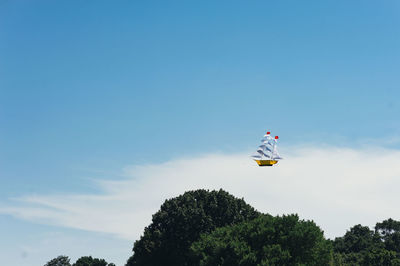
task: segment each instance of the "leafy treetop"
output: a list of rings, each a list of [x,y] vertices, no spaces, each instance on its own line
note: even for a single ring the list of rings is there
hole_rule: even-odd
[[[61,255],[51,260],[44,265],[45,266],[71,266],[70,261],[70,259],[66,256]]]
[[[223,266],[240,265],[328,265],[332,260],[332,248],[330,242],[325,239],[321,230],[314,222],[299,220],[298,215],[291,215],[279,217],[274,217],[267,214],[250,221],[245,221],[236,225],[219,228],[210,234],[203,234],[198,242],[193,243],[191,248],[193,252],[195,265],[207,266],[218,265]]]
[[[243,199],[239,199],[222,190],[217,191],[199,190],[187,192],[180,196],[165,201],[158,212],[153,215],[152,222],[149,226],[145,228],[144,233],[140,240],[136,241],[133,248],[134,254],[127,262],[127,266],[140,265],[191,265],[190,248],[191,244],[199,238],[201,233],[209,233],[217,228],[238,223],[244,221],[253,219],[261,215],[255,209],[246,203]]]

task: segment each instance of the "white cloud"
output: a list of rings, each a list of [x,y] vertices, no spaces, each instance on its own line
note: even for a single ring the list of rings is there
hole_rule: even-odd
[[[210,189],[223,189],[238,197],[242,197],[250,204],[260,211],[275,215],[280,214],[298,213],[302,219],[313,219],[325,232],[328,237],[342,236],[351,226],[359,223],[370,226],[389,217],[400,220],[400,212],[397,205],[400,200],[400,194],[397,190],[400,186],[400,151],[382,148],[366,148],[356,149],[325,146],[319,147],[303,146],[284,151],[285,159],[273,167],[259,167],[248,158],[248,153],[228,154],[209,154],[193,158],[173,160],[165,163],[126,167],[127,178],[123,180],[99,180],[100,194],[74,195],[47,195],[23,196],[11,204],[0,206],[0,213],[7,214],[30,221],[84,230],[114,234],[120,238],[134,240],[138,238],[147,224],[151,223],[151,215],[157,211],[165,199],[177,196],[187,191],[201,188]]]

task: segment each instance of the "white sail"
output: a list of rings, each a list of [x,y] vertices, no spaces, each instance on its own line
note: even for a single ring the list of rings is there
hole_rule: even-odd
[[[265,142],[267,143],[272,140],[274,139],[270,136],[272,135],[264,135],[264,136],[261,141],[262,142],[266,143]]]
[[[264,151],[268,151],[272,152],[272,147],[269,145],[263,144],[259,146],[258,149],[260,149]]]
[[[270,145],[274,145],[275,144],[275,140],[273,139],[265,139],[267,140],[262,140],[262,143],[266,145],[269,144]]]
[[[258,148],[256,152],[262,156],[269,158],[271,157],[271,156],[270,152],[269,152],[266,150],[262,148]]]
[[[258,149],[254,155],[252,155],[253,158],[262,159],[268,158],[267,159],[271,158],[271,154],[268,153],[261,149]]]
[[[273,150],[273,146],[271,145],[265,145],[265,150],[266,150],[270,152],[274,151]]]
[[[283,159],[279,154],[277,150],[277,139],[274,139],[274,143],[275,142],[273,146],[273,149],[271,153],[272,153],[272,159],[277,160]]]
[[[270,158],[272,157],[268,154],[264,153],[263,152],[263,156],[269,159]]]
[[[277,160],[282,159],[282,158],[279,154],[276,148],[276,145],[275,148],[272,153],[272,159]]]

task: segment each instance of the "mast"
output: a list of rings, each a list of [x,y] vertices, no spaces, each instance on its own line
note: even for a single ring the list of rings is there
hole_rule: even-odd
[[[276,147],[277,145],[277,140],[280,138],[277,136],[275,136],[274,141],[272,156],[272,158],[273,160],[277,160],[282,159],[279,154]]]

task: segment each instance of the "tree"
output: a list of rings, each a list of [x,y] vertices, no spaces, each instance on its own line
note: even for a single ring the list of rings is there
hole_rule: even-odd
[[[386,249],[391,251],[400,252],[400,222],[390,218],[387,220],[382,221],[384,222],[378,223],[376,224],[375,228],[375,232],[379,234],[381,237]]]
[[[203,234],[199,240],[192,244],[191,248],[194,259],[194,265],[208,266],[215,265],[227,266],[232,265],[241,265],[245,266],[256,265],[329,265],[332,261],[332,247],[330,242],[324,238],[323,233],[319,227],[313,222],[300,220],[297,215],[291,215],[279,217],[274,217],[267,214],[250,221],[246,221],[236,225],[219,228],[209,234]]]
[[[348,230],[343,237],[339,237],[335,239],[334,244],[334,248],[336,252],[349,254],[350,253],[356,253],[367,250],[371,250],[374,248],[382,248],[383,246],[380,240],[380,236],[366,226],[359,225],[352,227],[349,232]]]
[[[134,254],[127,262],[126,266],[165,265],[191,265],[190,247],[193,242],[199,239],[201,233],[209,233],[217,228],[238,223],[244,221],[253,219],[261,215],[254,208],[247,204],[243,199],[239,199],[222,190],[217,191],[199,190],[187,192],[180,196],[165,201],[158,212],[153,215],[151,224],[145,228],[144,233],[140,240],[136,241],[133,248]]]
[[[399,239],[400,222],[389,219],[381,223],[377,223],[375,227],[375,231],[370,230],[369,227],[363,226],[359,224],[353,227],[342,237],[338,237],[333,241],[335,254],[335,261],[337,265],[400,265],[400,237]]]
[[[111,263],[108,264],[104,259],[93,258],[90,256],[84,256],[80,258],[72,265],[75,266],[115,266],[115,264]]]
[[[46,266],[71,266],[70,261],[70,259],[66,256],[58,256],[58,257],[51,260],[44,265]]]

